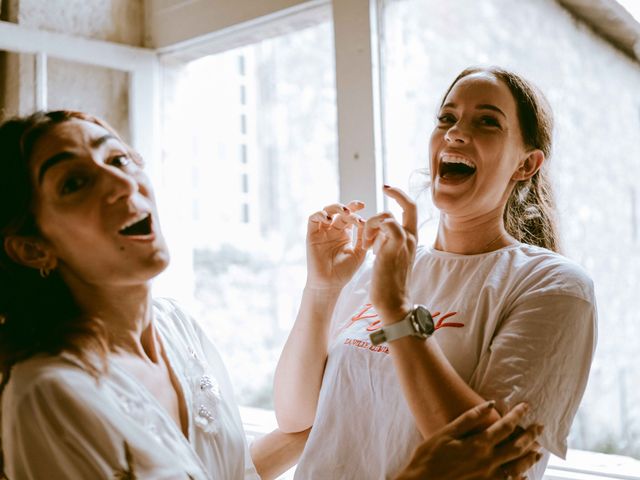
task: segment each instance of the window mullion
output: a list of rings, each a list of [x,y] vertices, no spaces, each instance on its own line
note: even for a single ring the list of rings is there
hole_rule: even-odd
[[[348,2],[333,0],[333,11],[335,42],[339,156],[340,198],[344,203],[356,198],[366,203],[365,215],[370,215],[384,207],[381,189],[383,181],[382,142],[380,118],[379,47],[377,4],[376,0],[353,0]]]

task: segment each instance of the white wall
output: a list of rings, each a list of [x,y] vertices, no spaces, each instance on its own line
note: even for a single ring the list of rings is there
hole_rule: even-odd
[[[153,0],[147,0],[147,29],[146,44],[153,48],[161,48],[242,23],[270,14],[306,3],[305,0]]]
[[[142,45],[144,36],[143,0],[11,0],[8,20],[23,27],[136,46]],[[80,64],[50,57],[47,62],[47,109],[75,109],[89,112],[107,120],[127,141],[131,140],[129,101],[129,89],[130,79],[128,73],[117,70]],[[36,108],[34,94],[35,56],[28,54],[11,54],[7,56],[8,77],[5,96],[5,115],[28,114]]]

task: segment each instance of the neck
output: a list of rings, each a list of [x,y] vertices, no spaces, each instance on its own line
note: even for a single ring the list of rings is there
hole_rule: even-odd
[[[74,298],[80,309],[86,316],[99,319],[104,325],[108,335],[111,348],[115,351],[123,351],[140,357],[155,363],[159,361],[161,353],[160,343],[153,323],[153,319],[150,282],[132,286],[97,286],[78,281],[77,277],[72,279],[62,275],[72,292]]]
[[[501,211],[494,211],[480,217],[469,218],[450,215],[441,213],[437,236],[434,245],[434,249],[452,253],[469,255],[490,252],[517,243],[515,239],[508,234],[504,227]]]

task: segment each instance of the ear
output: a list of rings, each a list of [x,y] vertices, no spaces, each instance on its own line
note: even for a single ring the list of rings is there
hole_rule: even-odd
[[[545,160],[545,155],[541,150],[538,149],[528,152],[526,157],[521,162],[518,168],[512,177],[512,180],[519,181],[527,180],[538,172]]]
[[[57,259],[51,250],[42,240],[34,237],[9,236],[4,239],[4,249],[8,256],[15,262],[21,265],[37,269],[54,269],[57,264]]]

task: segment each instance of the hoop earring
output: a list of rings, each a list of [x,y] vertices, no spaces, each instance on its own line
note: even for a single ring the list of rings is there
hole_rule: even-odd
[[[41,278],[46,279],[50,274],[52,270],[51,268],[45,267],[44,266],[39,269],[39,273],[41,277]]]

